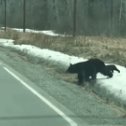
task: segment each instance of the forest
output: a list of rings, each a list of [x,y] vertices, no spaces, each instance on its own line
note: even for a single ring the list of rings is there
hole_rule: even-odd
[[[24,12],[25,11],[25,20],[26,28],[34,29],[39,30],[54,30],[54,31],[66,34],[73,34],[73,32],[77,35],[97,35],[118,36],[125,36],[126,34],[126,1],[124,0],[0,0],[0,27],[1,27],[5,26],[5,18],[6,20],[6,25],[8,27],[12,27],[23,28]],[[24,8],[24,1],[25,3],[25,10]]]

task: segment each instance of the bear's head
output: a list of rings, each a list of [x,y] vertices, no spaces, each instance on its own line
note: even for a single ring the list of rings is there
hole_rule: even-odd
[[[112,73],[109,69],[108,70],[105,66],[101,71],[102,74],[108,76],[109,78],[113,77],[113,71]]]

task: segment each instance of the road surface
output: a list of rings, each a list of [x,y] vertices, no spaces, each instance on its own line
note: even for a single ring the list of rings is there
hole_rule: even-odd
[[[70,118],[66,115],[58,108],[49,101],[39,93],[38,93],[36,89],[35,89],[30,85],[26,83],[14,73],[2,64],[0,66],[0,126],[71,126],[77,126],[77,124]]]

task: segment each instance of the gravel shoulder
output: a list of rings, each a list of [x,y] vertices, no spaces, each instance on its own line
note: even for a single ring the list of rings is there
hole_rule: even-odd
[[[40,63],[37,59],[25,56],[24,54],[17,52],[11,49],[7,48],[0,47],[0,60],[1,60],[13,68],[27,78],[33,82],[40,88],[41,88],[50,95],[54,98],[61,104],[63,105],[78,116],[80,118],[89,124],[94,125],[105,125],[110,126],[108,125],[114,126],[116,125],[121,126],[125,126],[126,124],[126,120],[124,116],[125,114],[125,110],[115,105],[111,102],[108,103],[104,100],[99,97],[93,92],[91,88],[87,87],[87,88],[80,87],[75,84],[74,81],[71,81],[69,75],[68,75],[54,66],[53,66],[45,61],[42,61],[42,59]]]

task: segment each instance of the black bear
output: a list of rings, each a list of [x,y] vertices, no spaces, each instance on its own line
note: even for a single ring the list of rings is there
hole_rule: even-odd
[[[118,72],[119,74],[120,72],[120,70],[114,65],[106,65],[106,68],[113,73],[114,70]]]
[[[88,61],[77,63],[72,65],[71,63],[69,67],[67,70],[67,72],[72,73],[77,73],[78,75],[78,79],[80,85],[81,83],[82,85],[83,81],[88,81],[92,79],[93,80],[97,79],[96,78],[97,73],[99,72],[104,75],[110,77],[114,76],[113,75],[112,72],[107,69],[103,61],[99,60],[101,59],[93,58],[95,59],[89,59]]]

